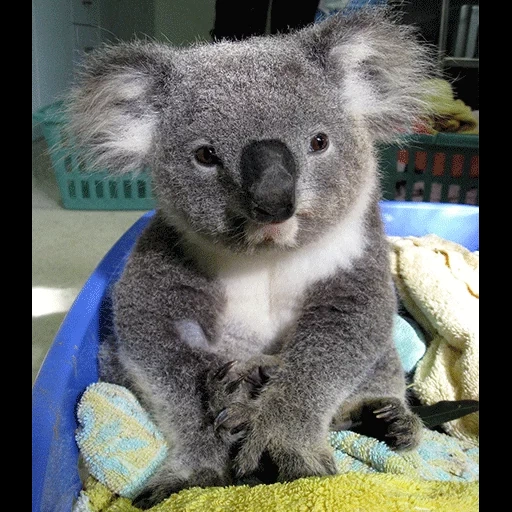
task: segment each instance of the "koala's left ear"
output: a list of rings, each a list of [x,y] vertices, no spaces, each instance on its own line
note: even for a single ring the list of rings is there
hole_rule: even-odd
[[[82,158],[86,159],[92,168],[107,169],[112,172],[124,172],[140,170],[148,164],[159,114],[156,91],[164,77],[167,84],[173,84],[173,51],[169,48],[151,43],[132,42],[103,47],[90,54],[79,74],[66,103],[66,113],[69,120],[68,135],[72,137]]]
[[[425,44],[420,43],[412,27],[399,24],[386,8],[361,9],[348,16],[339,14],[295,34],[303,44],[307,57],[319,63],[332,80],[333,86],[339,87],[341,100],[351,114],[365,121],[368,129],[375,139],[382,140],[390,139],[419,122],[427,107],[423,99],[427,93],[427,79],[435,74],[435,62],[432,55],[432,48]]]

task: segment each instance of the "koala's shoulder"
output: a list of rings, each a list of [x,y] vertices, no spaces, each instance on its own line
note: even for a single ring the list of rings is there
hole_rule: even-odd
[[[120,282],[138,281],[147,285],[155,285],[159,282],[164,283],[179,283],[198,284],[208,280],[206,276],[202,274],[191,259],[187,257],[184,250],[182,237],[178,231],[166,222],[158,211],[139,237],[132,252],[127,260]]]
[[[182,247],[180,243],[180,236],[177,230],[171,225],[166,222],[161,214],[158,211],[151,219],[137,241],[133,252],[133,256],[140,257],[156,257],[163,258],[167,260],[175,260],[179,261],[183,259],[183,254]]]

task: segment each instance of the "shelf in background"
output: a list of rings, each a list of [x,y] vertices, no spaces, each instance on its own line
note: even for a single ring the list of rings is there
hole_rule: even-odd
[[[445,66],[459,67],[472,68],[479,68],[479,58],[450,57],[444,57],[443,62]]]

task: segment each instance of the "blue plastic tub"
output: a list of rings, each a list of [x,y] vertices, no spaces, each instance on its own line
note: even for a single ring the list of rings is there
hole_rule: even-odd
[[[107,296],[109,288],[120,275],[127,257],[139,235],[148,222],[154,212],[148,212],[141,217],[120,239],[105,256],[84,286],[67,315],[44,361],[33,388],[32,405],[32,512],[69,512],[81,488],[78,470],[78,450],[74,438],[74,432],[77,426],[75,418],[75,408],[77,401],[87,385],[97,380],[96,354],[99,342],[108,326],[110,307]],[[479,208],[475,206],[436,203],[382,202],[382,213],[388,235],[400,236],[411,235],[419,236],[432,233],[461,244],[472,250],[479,249]]]

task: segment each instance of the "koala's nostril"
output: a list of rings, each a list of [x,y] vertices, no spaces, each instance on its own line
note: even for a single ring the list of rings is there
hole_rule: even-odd
[[[284,207],[273,209],[267,208],[263,208],[260,206],[255,204],[252,208],[251,212],[253,219],[259,222],[270,223],[278,222],[282,222],[288,219],[293,216],[295,208],[294,204],[290,203]]]
[[[257,206],[256,205],[253,209],[253,213],[263,218],[266,217],[273,217],[273,214],[262,208]]]

